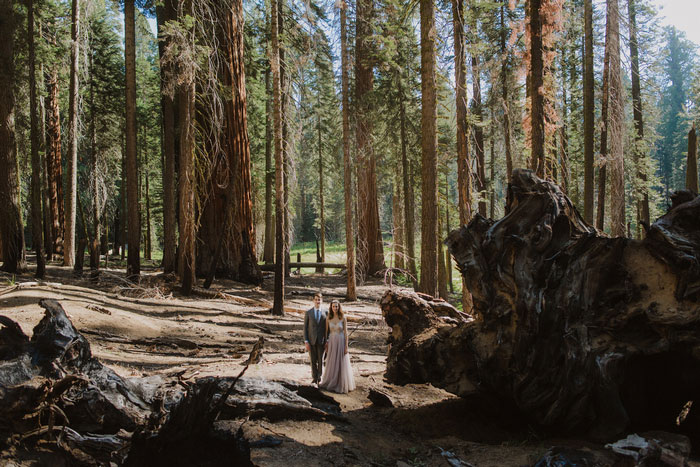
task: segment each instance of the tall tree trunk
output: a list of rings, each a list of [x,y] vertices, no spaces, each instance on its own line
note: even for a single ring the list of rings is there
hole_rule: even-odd
[[[479,214],[485,217],[487,216],[487,184],[485,162],[484,132],[482,127],[483,119],[483,113],[481,91],[480,68],[479,59],[477,50],[478,32],[478,24],[477,17],[479,13],[476,7],[474,0],[470,0],[471,18],[469,25],[471,30],[469,35],[472,48],[471,53],[472,80],[473,100],[473,118],[475,123],[471,128],[476,156],[476,188],[479,192],[478,207]]]
[[[358,0],[356,10],[356,59],[355,63],[356,107],[358,113],[356,135],[357,144],[359,221],[358,232],[358,266],[363,277],[369,276],[384,268],[383,246],[379,222],[376,171],[376,153],[373,148],[372,100],[370,96],[374,86],[373,61],[370,45],[373,35],[374,0]]]
[[[222,240],[222,247],[207,264],[198,258],[201,269],[212,278],[214,272],[234,280],[247,283],[258,284],[263,280],[257,261],[252,207],[250,146],[248,137],[247,116],[247,98],[245,85],[242,2],[233,1],[225,19],[217,28],[216,34],[220,39],[222,69],[218,70],[225,89],[231,89],[231,94],[223,104],[224,124],[220,139],[223,153],[215,160],[227,162],[222,166],[214,166],[211,176],[210,194],[205,204],[198,236],[209,248],[200,248],[200,257],[206,257],[204,250],[211,250]],[[225,183],[216,182],[225,173]]]
[[[406,266],[411,276],[413,284],[416,289],[416,275],[415,252],[414,225],[415,225],[413,204],[413,192],[412,173],[408,159],[407,148],[406,119],[404,97],[401,77],[399,77],[398,83],[399,105],[400,129],[401,149],[402,171],[402,182],[404,206],[404,232],[405,236],[404,249],[406,257]]]
[[[145,248],[146,252],[145,259],[150,260],[152,259],[152,238],[151,215],[150,196],[149,177],[149,173],[147,169],[144,174],[145,182],[145,190],[146,212],[146,221],[145,244]]]
[[[280,118],[282,126],[282,137],[281,135],[282,146],[283,168],[284,174],[282,186],[284,225],[285,229],[282,233],[283,237],[283,252],[285,260],[283,270],[285,277],[289,277],[291,270],[289,266],[290,260],[291,236],[290,207],[289,197],[290,191],[289,186],[289,182],[291,174],[291,159],[289,151],[288,137],[289,127],[287,120],[287,106],[289,98],[289,78],[286,71],[285,50],[279,39],[284,36],[284,1],[278,0],[277,26],[278,32],[278,57],[280,77],[280,90],[281,94],[280,109]]]
[[[92,201],[93,213],[93,230],[89,248],[90,262],[90,269],[95,273],[99,270],[100,256],[100,238],[101,234],[100,227],[99,185],[99,180],[97,154],[96,119],[95,98],[94,100],[93,57],[91,53],[89,55],[89,72],[91,76],[89,88],[90,110],[90,156],[91,170],[93,185],[93,197]]]
[[[14,2],[10,0],[0,0],[0,168],[0,205],[0,256],[3,261],[2,270],[11,273],[18,273],[26,269],[24,233],[21,214],[19,176],[16,149],[14,113],[15,107],[15,102],[13,90],[15,85],[14,66],[14,43],[15,21],[13,8]]]
[[[58,255],[62,256],[63,250],[64,226],[64,216],[62,152],[58,76],[58,64],[53,64],[47,84],[48,88],[49,103],[47,132],[48,142],[46,159],[51,221],[51,236],[53,240],[52,250],[55,260]]]
[[[179,245],[178,272],[182,285],[182,292],[185,296],[190,294],[195,284],[195,211],[194,161],[195,139],[194,133],[195,119],[195,83],[193,81],[181,85],[179,100],[180,147],[179,176]],[[129,208],[129,218],[133,214]],[[129,250],[131,254],[131,241]]]
[[[697,138],[695,124],[688,133],[688,149],[685,186],[687,190],[691,190],[695,193],[698,193],[698,174],[697,151]]]
[[[531,158],[532,168],[540,178],[545,178],[545,133],[544,78],[543,43],[541,11],[542,0],[529,0],[530,42],[530,84],[529,89],[531,102],[530,106],[531,142]]]
[[[399,170],[397,170],[393,189],[392,202],[392,216],[393,232],[392,236],[394,253],[393,266],[398,269],[404,269],[403,232],[403,215],[401,193],[400,185],[401,175]]]
[[[164,159],[162,180],[163,198],[163,264],[164,273],[170,273],[175,271],[177,245],[176,234],[177,230],[176,201],[176,176],[175,172],[176,152],[176,132],[175,109],[175,98],[161,91],[161,102],[163,135],[163,159]],[[175,20],[177,16],[174,0],[166,0],[156,6],[156,12],[159,34],[167,21]],[[161,90],[166,86],[165,81],[170,65],[161,61]],[[168,44],[168,39],[159,42],[159,54],[161,59]]]
[[[121,174],[120,193],[120,207],[121,219],[119,232],[121,248],[121,260],[124,262],[126,250],[126,226],[128,219],[126,193],[126,158],[125,145],[123,140],[122,149]],[[125,133],[123,130],[122,135],[122,139],[125,140]]]
[[[500,27],[501,31],[500,35],[501,55],[501,96],[504,115],[503,116],[503,125],[506,163],[506,179],[509,184],[511,181],[513,167],[511,141],[511,133],[510,112],[508,86],[509,81],[508,62],[509,57],[506,46],[505,7],[507,0],[503,0],[500,9]]]
[[[643,167],[643,162],[647,157],[643,149],[644,131],[639,68],[639,57],[636,18],[636,9],[635,0],[628,0],[629,25],[630,39],[629,41],[630,51],[634,125],[635,127],[635,138],[634,157],[637,167],[637,177],[639,181],[641,192],[641,196],[637,204],[638,219],[638,231],[640,235],[642,231],[639,225],[642,222],[650,225],[649,199],[647,181],[647,174]]]
[[[273,78],[273,108],[274,130],[275,174],[275,185],[276,191],[275,195],[276,239],[275,277],[273,315],[284,315],[285,262],[286,258],[284,253],[285,227],[283,182],[284,176],[283,138],[281,109],[282,99],[281,92],[280,47],[278,33],[278,0],[271,0],[271,38],[272,46],[270,56],[270,62]]]
[[[440,242],[437,249],[438,271],[438,289],[440,298],[448,301],[449,297],[447,286],[447,268],[445,260],[445,255],[443,251],[442,242]],[[444,238],[444,228],[442,218],[438,213],[438,238]]]
[[[422,110],[421,119],[422,179],[421,263],[420,292],[437,297],[439,293],[438,286],[438,221],[437,164],[437,115],[435,73],[435,46],[436,36],[433,0],[420,0],[421,62],[421,82]]]
[[[270,264],[274,262],[275,234],[273,203],[274,172],[272,158],[272,154],[273,138],[272,134],[271,81],[269,65],[265,70],[265,84],[266,94],[265,117],[265,231],[263,260],[266,264]],[[269,31],[269,17],[266,16],[266,31]],[[269,45],[266,45],[267,51],[269,55]]]
[[[458,199],[459,219],[460,225],[467,225],[471,218],[471,163],[469,151],[469,140],[467,120],[466,69],[464,26],[464,9],[463,0],[452,0],[454,39],[456,98],[457,156]],[[462,277],[462,304],[464,312],[472,309],[472,297],[466,285],[466,281]]]
[[[29,69],[30,92],[31,152],[32,175],[31,180],[31,206],[32,228],[32,241],[36,256],[37,265],[35,274],[36,278],[43,278],[45,274],[45,259],[43,249],[42,201],[41,164],[40,150],[42,152],[39,127],[40,122],[36,80],[36,61],[34,27],[34,0],[27,0],[28,18]]]
[[[609,18],[606,21],[606,37],[604,57],[604,62],[602,92],[601,117],[602,125],[600,143],[600,150],[601,160],[598,177],[598,191],[597,212],[596,227],[600,230],[604,230],[607,170],[608,150],[608,119],[610,96],[609,85],[610,71],[609,33],[610,23]]]
[[[319,180],[319,194],[320,216],[320,224],[321,256],[322,262],[325,262],[325,223],[324,200],[324,181],[323,166],[322,143],[321,121],[320,112],[317,117],[318,119],[318,158]],[[318,97],[318,105],[320,110],[320,91]]]
[[[619,13],[618,0],[607,0],[610,39],[609,92],[610,109],[609,116],[610,156],[611,232],[613,236],[626,236],[625,195],[624,164],[624,134],[625,130],[624,121],[624,95],[625,91],[622,85],[620,60]]]
[[[488,188],[489,198],[489,217],[494,220],[495,206],[495,189],[494,185],[495,181],[495,125],[495,119],[493,106],[491,106],[490,138],[490,175]]]
[[[136,104],[135,38],[135,19],[134,0],[125,0],[124,7],[125,34],[126,114],[126,166],[128,217],[128,242],[127,279],[138,281],[140,273],[140,238],[141,234],[138,180]]]
[[[64,266],[73,266],[75,259],[75,238],[77,207],[77,182],[78,122],[78,97],[79,42],[80,0],[72,0],[71,21],[71,58],[69,100],[69,144],[67,166],[68,177],[67,182],[67,195],[65,200],[64,239],[63,245],[64,261]]]
[[[590,224],[593,224],[594,204],[594,80],[593,57],[593,13],[592,0],[584,0],[584,52],[583,95],[584,137],[584,220]]]
[[[42,183],[43,220],[44,234],[44,248],[47,261],[52,259],[53,251],[53,243],[51,213],[49,182],[48,159],[47,129],[48,125],[45,98],[41,93],[39,96],[39,119],[40,123],[39,130],[40,143],[44,150],[40,155],[41,161]],[[43,62],[40,66],[39,77],[39,89],[45,89],[45,80]],[[41,25],[39,25],[39,33],[41,37],[42,30]]]
[[[347,5],[344,0],[340,3],[341,65],[342,105],[342,117],[343,133],[342,137],[343,145],[344,185],[344,208],[346,245],[347,281],[346,300],[353,301],[357,299],[355,269],[355,232],[353,223],[352,200],[352,166],[350,150],[350,129],[349,88],[349,54],[347,40]]]

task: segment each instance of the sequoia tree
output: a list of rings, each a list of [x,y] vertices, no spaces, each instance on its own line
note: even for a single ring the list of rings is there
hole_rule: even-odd
[[[198,253],[198,269],[210,277],[215,272],[235,280],[248,283],[258,284],[263,280],[256,256],[252,212],[250,154],[247,120],[247,100],[245,84],[243,30],[243,9],[241,0],[218,3],[226,19],[215,26],[215,33],[219,39],[221,59],[219,74],[224,89],[228,90],[223,100],[223,127],[219,136],[220,153],[216,154],[209,174],[207,190],[198,237],[201,241]]]
[[[15,19],[12,0],[0,0],[0,168],[0,204],[0,256],[3,261],[2,270],[12,273],[18,273],[26,268],[24,234],[21,215],[20,193],[15,135],[15,124],[14,115],[15,109],[14,86],[15,82],[14,69],[14,41]]]
[[[373,0],[358,0],[356,7],[356,30],[355,91],[357,115],[356,140],[358,185],[358,266],[363,276],[370,275],[384,268],[383,246],[379,221],[376,170],[376,154],[373,147],[373,133],[371,92],[374,86],[373,63],[371,44],[374,10]]]
[[[620,59],[619,12],[618,0],[607,0],[610,41],[609,95],[610,103],[609,111],[610,165],[611,231],[613,236],[626,236],[625,203],[624,160],[623,156],[624,126],[624,99],[625,91],[622,85]]]

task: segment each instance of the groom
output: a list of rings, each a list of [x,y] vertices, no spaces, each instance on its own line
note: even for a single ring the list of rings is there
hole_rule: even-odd
[[[321,381],[324,346],[326,338],[325,334],[326,328],[326,312],[321,309],[322,299],[322,294],[318,291],[314,296],[314,306],[305,313],[304,324],[304,334],[305,346],[310,355],[313,384],[317,384]]]

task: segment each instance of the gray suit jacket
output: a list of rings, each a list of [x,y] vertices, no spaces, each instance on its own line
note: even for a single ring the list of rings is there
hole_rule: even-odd
[[[304,327],[304,340],[312,345],[324,345],[326,340],[325,332],[327,311],[320,309],[320,319],[317,323],[315,316],[314,308],[313,307],[305,312]]]

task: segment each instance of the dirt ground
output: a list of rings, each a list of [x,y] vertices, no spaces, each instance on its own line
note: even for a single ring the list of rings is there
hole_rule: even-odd
[[[45,281],[36,282],[29,273],[16,278],[0,274],[0,312],[18,322],[28,336],[44,314],[37,302],[44,297],[58,300],[78,330],[88,338],[95,356],[123,377],[137,377],[155,374],[173,375],[184,371],[185,377],[233,376],[239,373],[253,344],[262,336],[266,339],[263,361],[249,368],[245,377],[311,384],[311,373],[302,338],[303,312],[311,306],[313,291],[322,290],[325,303],[344,294],[345,277],[334,275],[293,276],[288,282],[285,316],[271,316],[272,278],[268,276],[263,287],[255,288],[234,282],[217,280],[211,290],[224,293],[215,298],[179,296],[172,279],[155,270],[145,271],[139,288],[124,281],[124,270],[104,269],[97,281],[73,276],[72,270],[50,263]],[[348,394],[326,393],[340,403],[341,416],[320,421],[304,420],[237,420],[225,423],[241,425],[250,442],[269,436],[282,440],[278,446],[251,449],[253,462],[260,466],[319,465],[403,466],[468,465],[483,467],[532,465],[552,444],[579,445],[583,443],[571,440],[545,439],[504,408],[485,397],[462,399],[426,384],[397,386],[384,382],[388,330],[377,303],[388,286],[378,280],[358,287],[359,302],[342,303],[349,319],[351,360],[358,389]],[[367,397],[372,387],[390,394],[396,405],[392,408],[377,408]]]

